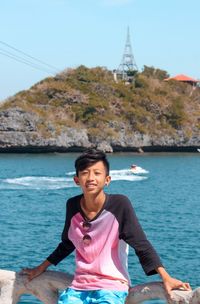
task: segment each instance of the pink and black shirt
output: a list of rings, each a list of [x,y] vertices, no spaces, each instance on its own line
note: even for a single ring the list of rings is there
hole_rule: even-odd
[[[79,290],[90,290],[105,289],[112,290],[127,291],[130,284],[130,280],[128,272],[128,265],[127,261],[129,244],[134,249],[145,272],[148,275],[156,274],[156,268],[162,265],[160,259],[152,245],[147,239],[138,221],[131,203],[127,197],[123,195],[117,195],[106,194],[106,199],[102,209],[90,222],[86,219],[80,205],[81,195],[70,198],[67,203],[66,214],[66,219],[61,242],[52,254],[47,258],[49,262],[55,265],[57,264],[75,250],[76,256],[76,269],[74,277],[70,287]]]

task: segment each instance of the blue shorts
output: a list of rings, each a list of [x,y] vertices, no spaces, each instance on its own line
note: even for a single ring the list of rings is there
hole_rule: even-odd
[[[68,287],[60,296],[58,302],[58,304],[124,304],[127,296],[129,292],[123,291],[103,290],[76,290],[69,288]]]

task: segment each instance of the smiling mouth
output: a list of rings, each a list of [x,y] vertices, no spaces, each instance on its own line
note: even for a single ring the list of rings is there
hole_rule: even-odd
[[[92,188],[96,187],[96,184],[86,184],[87,189],[88,188]]]

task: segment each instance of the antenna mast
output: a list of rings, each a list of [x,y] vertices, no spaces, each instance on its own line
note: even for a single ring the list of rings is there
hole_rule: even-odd
[[[119,66],[119,67],[116,72],[117,74],[117,78],[119,78],[128,82],[131,82],[133,79],[135,74],[138,70],[133,54],[131,45],[129,28],[128,26],[127,32],[127,36],[126,40],[125,47],[121,63]]]

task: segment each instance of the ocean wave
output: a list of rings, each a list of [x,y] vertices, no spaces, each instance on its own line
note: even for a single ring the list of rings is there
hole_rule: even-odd
[[[137,168],[133,171],[130,169],[124,169],[114,170],[110,170],[110,173],[112,180],[128,180],[132,181],[137,180],[143,180],[140,177],[145,177],[142,175],[150,173],[146,170],[141,167],[137,166]],[[75,175],[75,171],[71,171],[66,173],[67,176],[73,176]],[[136,178],[137,175],[139,178]],[[143,176],[140,176],[141,175]]]
[[[1,180],[0,181],[0,189],[34,189],[38,190],[49,189],[61,189],[74,187],[76,186],[73,180],[74,179],[63,177],[56,177],[36,176],[24,176],[26,177],[9,178]]]
[[[144,180],[148,178],[147,176],[139,175],[139,171],[137,174],[133,174],[130,169],[124,169],[120,170],[111,170],[110,173],[112,182],[113,181],[123,180],[130,181],[140,181]],[[141,172],[142,174],[147,173],[149,172],[145,170],[145,171]]]
[[[0,182],[0,189],[14,189],[12,190],[19,189],[34,189],[38,190],[49,189],[53,189],[51,190],[70,188],[77,187],[73,179],[74,174],[76,172],[72,171],[66,173],[66,177],[62,177],[40,176],[28,176],[11,178],[1,179]],[[121,170],[111,170],[110,173],[112,182],[113,181],[117,181],[121,180],[128,181],[141,181],[148,178],[145,176],[140,176],[132,173],[131,170],[127,169],[123,169]]]

